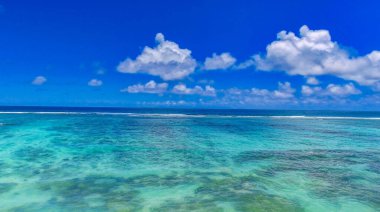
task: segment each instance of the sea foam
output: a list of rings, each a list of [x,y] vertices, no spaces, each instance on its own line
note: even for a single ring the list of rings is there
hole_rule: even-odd
[[[380,117],[373,117],[339,116],[315,116],[293,115],[277,115],[279,116],[273,115],[216,115],[210,114],[206,115],[202,114],[194,114],[172,113],[138,113],[116,112],[64,112],[56,111],[58,112],[48,111],[45,112],[41,111],[37,112],[31,111],[0,111],[0,114],[29,114],[52,115],[109,115],[120,116],[143,117],[150,117],[173,118],[262,118],[285,119],[334,119],[357,120],[380,120]]]

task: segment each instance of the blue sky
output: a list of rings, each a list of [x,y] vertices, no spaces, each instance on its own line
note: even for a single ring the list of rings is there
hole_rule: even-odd
[[[380,19],[379,1],[347,1],[343,4],[339,1],[212,1],[112,1],[36,1],[2,0],[0,6],[0,105],[110,106],[131,107],[177,107],[234,108],[309,109],[335,109],[378,110],[380,103]]]

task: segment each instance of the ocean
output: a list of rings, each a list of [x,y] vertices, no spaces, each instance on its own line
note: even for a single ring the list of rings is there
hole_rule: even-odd
[[[240,110],[152,109],[26,107],[0,107],[0,211],[283,211],[380,211],[380,112],[320,111]]]

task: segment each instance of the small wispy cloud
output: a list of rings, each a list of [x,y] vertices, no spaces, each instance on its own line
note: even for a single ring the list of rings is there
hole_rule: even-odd
[[[126,88],[121,90],[121,92],[136,93],[151,93],[160,94],[166,92],[168,85],[167,83],[156,83],[156,82],[152,80],[144,84],[137,84],[129,86]]]
[[[32,82],[33,85],[43,85],[47,80],[47,78],[43,76],[37,76],[37,78],[36,76]]]
[[[88,83],[88,85],[94,87],[98,87],[103,85],[103,82],[101,80],[95,79],[91,79]]]

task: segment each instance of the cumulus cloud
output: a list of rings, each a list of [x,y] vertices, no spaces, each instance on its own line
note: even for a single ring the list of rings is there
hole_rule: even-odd
[[[302,86],[302,90],[301,91],[304,96],[323,96],[342,97],[352,95],[362,94],[361,93],[361,91],[356,88],[353,84],[354,83],[347,83],[349,84],[342,85],[330,84],[324,89],[320,87],[311,87],[306,85]]]
[[[235,64],[236,60],[230,53],[226,52],[219,55],[218,55],[214,53],[212,56],[213,57],[207,57],[205,60],[203,69],[208,70],[223,70],[228,68]]]
[[[273,93],[274,96],[280,98],[290,98],[294,97],[295,89],[292,88],[290,83],[288,82],[283,83],[279,82],[278,85],[278,90],[275,90]]]
[[[198,85],[192,88],[188,88],[185,84],[178,84],[174,86],[172,90],[172,93],[186,95],[193,95],[195,94],[205,96],[216,96],[216,89],[208,85],[205,86],[205,88],[203,88],[200,86],[198,86]]]
[[[257,69],[266,71],[277,70],[284,71],[291,75],[315,76],[328,74],[337,76],[343,79],[355,81],[360,84],[372,86],[380,81],[380,51],[373,51],[366,55],[356,57],[352,55],[347,51],[339,46],[336,42],[332,41],[329,31],[325,30],[311,30],[306,26],[300,27],[300,35],[298,36],[292,32],[280,31],[277,36],[277,40],[267,46],[265,55],[255,55],[249,60],[238,66],[241,68],[245,68],[249,66],[256,66]]]
[[[152,80],[144,84],[138,84],[129,86],[126,88],[121,90],[121,92],[136,93],[158,93],[158,94],[166,92],[168,85],[167,83],[156,83],[156,82]]]
[[[323,89],[320,87],[312,87],[305,85],[303,85],[302,88],[301,93],[305,96],[310,96],[320,92]]]
[[[342,85],[329,84],[326,89],[327,90],[329,94],[339,96],[343,96],[359,94],[362,92],[356,88],[352,83],[348,83],[350,84]]]
[[[182,79],[194,72],[197,65],[196,61],[192,58],[190,50],[186,49],[181,49],[177,43],[171,41],[165,40],[163,33],[158,33],[155,39],[158,44],[155,48],[145,47],[141,54],[134,60],[129,58],[119,64],[117,68],[118,71],[124,73],[143,73],[161,77],[164,80],[175,80]]]
[[[95,79],[91,79],[88,83],[89,86],[96,87],[102,86],[103,82],[101,80]]]
[[[47,81],[46,77],[42,76],[39,76],[35,77],[35,78],[32,82],[33,85],[42,85]]]
[[[319,80],[315,77],[308,77],[307,80],[307,84],[314,85],[318,85],[319,84]]]

